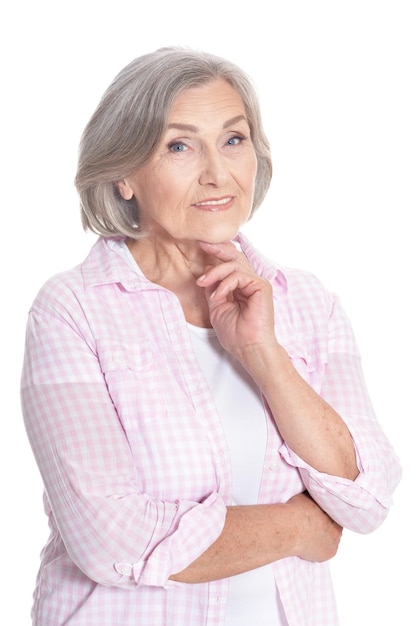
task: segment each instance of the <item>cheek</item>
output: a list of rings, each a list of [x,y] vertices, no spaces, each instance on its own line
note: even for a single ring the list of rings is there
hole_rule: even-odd
[[[257,159],[255,155],[248,157],[242,165],[240,169],[242,184],[247,190],[254,187],[257,173]]]
[[[172,198],[173,196],[178,197],[188,189],[190,182],[193,176],[192,171],[192,164],[188,163],[187,165],[183,164],[180,166],[169,168],[162,174],[153,178],[148,184],[151,184],[154,191],[153,193],[160,198]]]
[[[240,167],[241,166],[242,171],[246,171],[245,172],[246,177],[250,180],[254,180],[256,176],[258,162],[257,164],[257,157],[255,151],[253,147],[249,148],[242,156]]]
[[[150,211],[160,211],[166,204],[169,194],[170,185],[165,177],[157,176],[151,174],[143,181],[138,196],[139,205]]]

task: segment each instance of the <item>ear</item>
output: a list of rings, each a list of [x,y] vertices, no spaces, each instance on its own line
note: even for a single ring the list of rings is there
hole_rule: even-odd
[[[128,182],[126,178],[121,181],[119,181],[115,183],[115,185],[119,192],[121,196],[124,200],[131,200],[133,196],[133,191]]]

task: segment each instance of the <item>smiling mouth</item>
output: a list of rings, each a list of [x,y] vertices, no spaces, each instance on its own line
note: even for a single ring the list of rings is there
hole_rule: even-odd
[[[229,208],[233,202],[233,197],[226,197],[219,199],[209,199],[205,201],[201,202],[194,203],[194,206],[204,209],[214,211]]]

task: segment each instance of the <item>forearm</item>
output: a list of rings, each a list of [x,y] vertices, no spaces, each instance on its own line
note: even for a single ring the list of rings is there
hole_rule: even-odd
[[[190,583],[204,582],[232,576],[267,564],[294,553],[296,541],[292,511],[288,506],[276,504],[271,505],[236,506],[228,508],[225,525],[222,533],[215,543],[187,568],[181,572],[171,577],[174,580]]]
[[[197,559],[182,571],[171,576],[172,580],[188,583],[200,583],[236,575],[290,556],[298,556],[307,560],[318,561],[327,560],[335,555],[341,535],[341,527],[332,520],[306,493],[295,495],[287,504],[236,506],[228,508],[224,528],[218,539]]]
[[[354,480],[358,474],[354,445],[349,430],[338,413],[312,389],[310,385],[299,375],[284,349],[278,343],[267,346],[250,349],[242,358],[243,363],[259,386],[269,406],[281,435],[289,447],[308,464],[321,472]]]

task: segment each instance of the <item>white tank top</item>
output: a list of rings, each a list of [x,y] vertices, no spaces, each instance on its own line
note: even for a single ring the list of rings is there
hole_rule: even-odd
[[[209,385],[221,420],[229,448],[232,468],[233,486],[233,504],[244,505],[257,503],[264,461],[267,438],[266,417],[259,389],[243,367],[222,348],[213,329],[200,328],[189,324],[196,356]],[[230,594],[227,607],[225,626],[253,626],[258,623],[264,626],[288,626],[276,588],[271,567],[265,566],[230,578]]]

